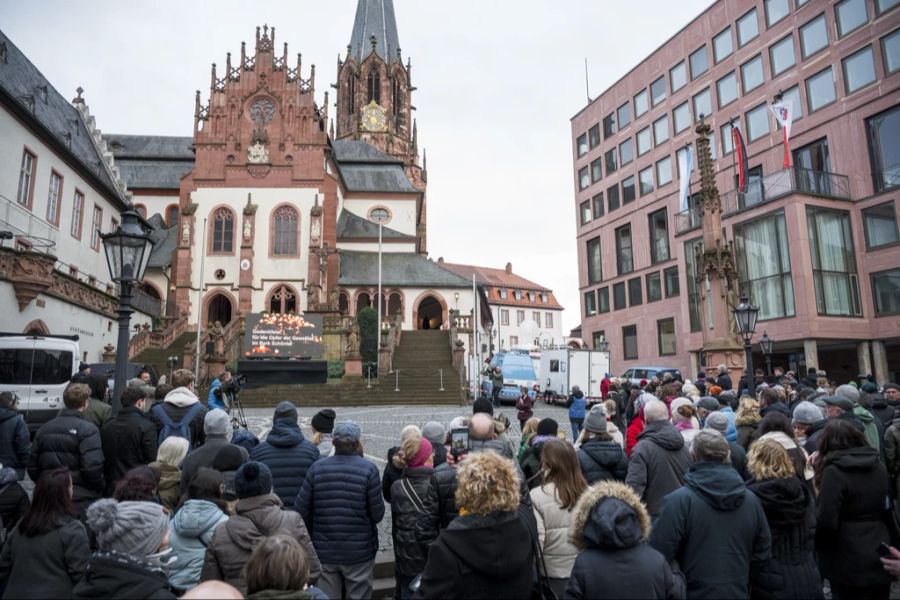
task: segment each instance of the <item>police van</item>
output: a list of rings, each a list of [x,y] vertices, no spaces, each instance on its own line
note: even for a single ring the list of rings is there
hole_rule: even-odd
[[[20,334],[0,333],[0,392],[11,392],[18,398],[17,408],[24,417],[30,431],[36,431],[45,422],[55,417],[63,406],[63,393],[71,378],[77,371],[80,353],[77,335],[68,336],[58,335],[24,336]]]

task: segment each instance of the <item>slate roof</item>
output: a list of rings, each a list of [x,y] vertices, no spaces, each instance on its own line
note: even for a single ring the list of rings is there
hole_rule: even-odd
[[[152,228],[150,236],[154,243],[154,246],[148,263],[148,267],[166,268],[171,264],[172,254],[177,245],[177,226],[167,227],[162,216],[157,213],[150,217],[147,222]]]
[[[350,45],[350,55],[359,63],[371,54],[372,48],[370,39],[373,34],[376,39],[375,53],[389,63],[397,58],[397,51],[400,47],[393,2],[393,0],[358,0],[358,4],[355,19]]]
[[[146,188],[179,190],[181,177],[193,169],[194,162],[164,160],[160,161],[152,160],[137,160],[117,159],[116,163],[119,168],[121,176],[125,179],[129,188],[134,189]]]
[[[332,142],[336,162],[346,188],[351,192],[420,193],[409,181],[401,161],[382,152],[365,142],[357,140],[342,140]]]
[[[95,178],[99,189],[103,189],[124,206],[125,200],[97,149],[80,113],[68,100],[59,93],[38,69],[4,33],[0,30],[0,46],[5,47],[5,60],[0,60],[0,97],[18,107],[33,124],[47,134],[73,159]]]
[[[470,288],[472,283],[444,268],[437,263],[421,255],[412,253],[382,253],[382,284],[393,286],[438,288]],[[340,271],[339,284],[343,286],[377,285],[378,253],[360,252],[342,250],[340,254]]]
[[[342,210],[336,225],[337,235],[338,240],[343,239],[363,238],[372,239],[378,237],[378,225],[347,210]],[[415,236],[408,235],[385,226],[382,226],[382,239],[406,239],[415,240]]]
[[[195,159],[192,137],[179,136],[161,136],[114,134],[104,134],[104,138],[115,158],[121,174],[130,188],[179,189],[181,177],[193,169]]]

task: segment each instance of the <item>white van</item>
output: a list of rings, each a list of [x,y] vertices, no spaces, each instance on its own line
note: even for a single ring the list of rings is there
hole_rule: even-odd
[[[77,336],[23,336],[19,334],[0,333],[0,392],[13,392],[18,398],[18,409],[23,415],[31,431],[36,431],[42,424],[56,416],[63,406],[63,392],[77,369],[77,361],[80,354]]]

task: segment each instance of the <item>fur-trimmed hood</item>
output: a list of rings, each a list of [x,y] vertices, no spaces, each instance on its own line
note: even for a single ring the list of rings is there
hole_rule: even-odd
[[[582,495],[574,509],[570,531],[570,541],[581,550],[586,548],[621,549],[636,546],[649,537],[651,528],[650,516],[637,494],[626,484],[613,481],[602,481],[588,488]]]

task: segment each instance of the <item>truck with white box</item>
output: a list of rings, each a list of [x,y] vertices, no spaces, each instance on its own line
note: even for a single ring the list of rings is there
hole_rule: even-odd
[[[593,404],[601,401],[601,391],[600,384],[606,373],[610,373],[609,353],[588,349],[575,349],[567,347],[542,349],[539,372],[541,392],[552,402],[564,402],[574,386],[578,386],[584,394],[588,404]]]

